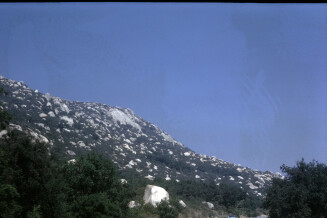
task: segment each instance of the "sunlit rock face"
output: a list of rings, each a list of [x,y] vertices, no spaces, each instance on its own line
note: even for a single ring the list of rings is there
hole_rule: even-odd
[[[169,200],[169,194],[164,188],[157,186],[151,185],[147,185],[145,191],[143,199],[145,203],[145,204],[149,203],[153,205],[155,207],[163,200]]]

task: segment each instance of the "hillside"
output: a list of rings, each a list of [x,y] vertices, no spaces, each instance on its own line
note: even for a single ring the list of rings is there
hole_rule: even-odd
[[[155,125],[134,114],[132,110],[123,108],[110,106],[99,103],[69,101],[33,90],[23,83],[0,77],[0,84],[10,95],[0,97],[4,108],[13,114],[14,118],[10,126],[21,131],[27,132],[39,140],[50,144],[52,149],[72,160],[77,156],[92,150],[99,152],[110,158],[117,166],[119,170],[127,175],[132,175],[151,180],[155,178],[161,178],[165,180],[179,182],[185,180],[212,182],[216,184],[225,183],[235,184],[250,193],[260,197],[264,196],[264,189],[271,184],[272,178],[282,176],[268,171],[262,172],[224,161],[212,156],[201,155],[191,150]]]

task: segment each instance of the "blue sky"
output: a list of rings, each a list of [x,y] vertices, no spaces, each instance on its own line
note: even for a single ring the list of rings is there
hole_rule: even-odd
[[[196,152],[213,156],[256,169],[278,171],[281,164],[293,165],[303,157],[308,161],[314,159],[327,164],[327,63],[327,4],[291,4],[169,3],[61,3],[43,4],[31,3],[27,4],[0,4],[0,74],[11,79],[23,81],[31,88],[70,100],[98,102],[132,109],[136,114],[153,123]]]

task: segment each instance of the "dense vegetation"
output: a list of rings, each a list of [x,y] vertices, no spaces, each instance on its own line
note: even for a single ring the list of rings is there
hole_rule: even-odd
[[[280,179],[274,179],[272,185],[268,190],[266,198],[264,203],[264,207],[269,210],[269,217],[273,218],[282,217],[299,217],[303,218],[310,217],[327,217],[327,165],[313,161],[307,164],[303,159],[294,167],[289,167],[282,164],[281,169],[286,175],[284,180]]]
[[[78,158],[75,163],[60,162],[51,155],[48,154],[48,146],[37,141],[35,143],[30,137],[18,131],[10,131],[5,140],[1,140],[0,147],[0,212],[3,217],[102,217],[128,217],[128,211],[127,204],[133,194],[127,186],[120,183],[117,176],[112,162],[98,154],[90,153],[87,156]]]

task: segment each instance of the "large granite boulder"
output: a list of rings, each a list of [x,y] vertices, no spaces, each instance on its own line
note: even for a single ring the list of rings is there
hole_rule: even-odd
[[[153,205],[155,207],[163,200],[169,200],[169,194],[164,188],[157,186],[151,185],[147,185],[145,191],[143,199],[145,203],[145,204],[149,203]]]

